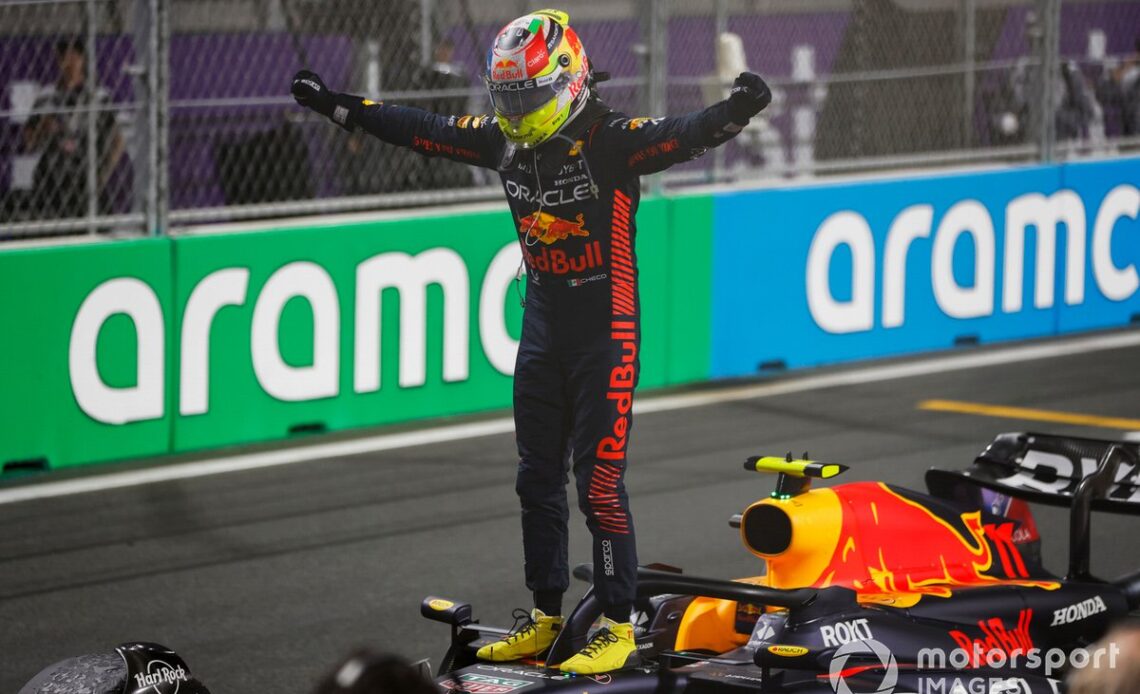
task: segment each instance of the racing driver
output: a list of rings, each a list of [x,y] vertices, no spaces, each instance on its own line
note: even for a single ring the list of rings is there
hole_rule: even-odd
[[[553,643],[562,623],[562,597],[568,586],[568,468],[574,471],[579,503],[593,537],[594,587],[605,614],[584,649],[559,665],[567,673],[596,674],[639,664],[630,617],[636,590],[636,556],[634,530],[623,480],[627,464],[633,393],[638,380],[640,332],[634,221],[639,202],[639,177],[694,158],[735,136],[772,99],[766,83],[754,73],[737,76],[728,98],[699,112],[668,118],[630,118],[609,108],[596,94],[596,78],[580,40],[563,11],[541,10],[513,20],[499,32],[486,58],[485,77],[494,116],[442,115],[330,91],[316,74],[303,70],[294,77],[291,91],[299,103],[327,117],[349,132],[363,130],[386,142],[499,172],[515,223],[528,278],[521,340],[515,368],[514,414],[519,458],[516,489],[521,501],[525,578],[535,606],[506,638],[479,649],[479,658],[503,662],[541,655]]]

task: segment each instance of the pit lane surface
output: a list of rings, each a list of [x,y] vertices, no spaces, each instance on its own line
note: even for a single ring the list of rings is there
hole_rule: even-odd
[[[124,640],[152,640],[176,649],[215,694],[310,691],[321,674],[355,647],[366,646],[439,661],[447,641],[447,628],[418,617],[419,600],[429,593],[472,602],[481,621],[510,626],[510,608],[530,605],[521,577],[521,535],[513,486],[515,455],[510,433],[460,441],[0,505],[0,692],[15,692],[42,667],[71,655],[108,650]],[[638,415],[633,437],[629,484],[642,562],[666,562],[700,575],[733,577],[757,574],[758,561],[746,552],[726,519],[771,489],[773,479],[743,472],[739,463],[750,454],[809,451],[815,458],[853,465],[842,481],[881,479],[923,490],[922,473],[928,466],[963,467],[998,431],[1031,430],[1111,438],[1127,433],[1117,429],[1022,421],[918,409],[922,400],[945,399],[1128,418],[1140,417],[1140,347],[1131,346],[1068,356],[804,391]],[[1137,518],[1094,516],[1093,570],[1111,578],[1140,566]],[[1064,573],[1067,531],[1063,510],[1039,509],[1047,567]],[[571,563],[589,561],[588,536],[579,513],[572,517]],[[567,606],[585,587],[574,582]]]

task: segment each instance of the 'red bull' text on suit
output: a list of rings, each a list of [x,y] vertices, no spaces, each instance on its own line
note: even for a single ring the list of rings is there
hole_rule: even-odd
[[[608,108],[596,97],[554,137],[532,150],[511,146],[493,119],[486,116],[450,116],[338,94],[332,120],[349,130],[362,129],[393,145],[499,171],[513,217],[528,277],[522,335],[515,368],[514,411],[519,461],[516,489],[521,500],[526,582],[535,595],[561,595],[568,587],[568,535],[567,470],[574,470],[580,506],[594,539],[595,590],[609,617],[627,622],[636,592],[636,554],[633,525],[623,482],[630,445],[633,394],[638,381],[640,338],[635,218],[640,196],[639,177],[696,157],[740,132],[742,125],[733,122],[727,100],[695,113],[669,118],[629,118]]]

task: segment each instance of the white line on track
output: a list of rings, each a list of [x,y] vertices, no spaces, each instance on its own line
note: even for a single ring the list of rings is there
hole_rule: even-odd
[[[140,470],[100,474],[75,479],[24,485],[0,490],[0,504],[48,498],[326,459],[365,454],[513,432],[513,421],[509,416],[486,421],[449,425],[408,432],[384,434],[346,441],[310,444],[279,450],[241,454],[166,465]],[[1061,340],[1038,344],[1014,346],[968,354],[938,355],[911,362],[854,368],[838,372],[783,379],[777,382],[722,388],[703,392],[643,398],[635,406],[635,413],[646,414],[830,388],[870,383],[1013,363],[1032,361],[1140,345],[1140,331],[1134,331]]]

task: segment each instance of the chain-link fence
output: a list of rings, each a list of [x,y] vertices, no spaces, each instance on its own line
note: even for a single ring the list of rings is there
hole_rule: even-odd
[[[137,38],[123,31],[116,3],[98,1],[42,2],[19,0],[0,5],[0,135],[0,237],[56,231],[93,231],[112,228],[143,229],[138,197],[145,186],[136,178],[133,163],[139,159],[138,144],[148,130],[143,115],[146,99],[136,52]]]
[[[0,0],[0,239],[56,233],[152,233],[199,222],[458,202],[499,196],[494,174],[397,150],[366,136],[347,134],[296,106],[288,94],[289,78],[300,67],[314,69],[333,88],[456,114],[487,112],[480,66],[497,29],[510,19],[546,3],[510,0]],[[1140,114],[1140,0],[576,0],[564,3],[594,65],[612,76],[600,89],[612,107],[654,116],[698,109],[724,96],[728,82],[743,68],[761,73],[774,88],[774,104],[737,139],[703,158],[654,179],[655,186],[812,176],[842,172],[987,161],[1027,161],[1109,153],[1136,146]]]
[[[218,18],[205,4],[175,1],[172,16],[170,130],[171,220],[179,224],[227,218],[444,203],[498,196],[498,178],[464,165],[392,148],[365,134],[345,134],[320,117],[297,107],[287,93],[290,76],[302,66],[316,71],[332,88],[455,115],[486,113],[490,106],[482,82],[482,66],[491,40],[506,21],[533,8],[533,3],[442,0],[343,1],[285,0],[253,5],[247,18],[226,20],[227,33],[221,33]],[[638,2],[578,2],[574,23],[591,41],[591,55],[614,74],[612,95],[624,102],[633,102],[644,79],[644,49],[639,49]]]
[[[694,48],[724,30],[740,36],[746,65],[769,78],[776,96],[769,113],[723,154],[699,170],[721,180],[1000,160],[1049,159],[1080,154],[1107,154],[1133,144],[1140,104],[1135,62],[1140,46],[1140,2],[1099,2],[1027,0],[854,0],[850,2],[768,3],[770,13],[750,10],[756,2],[715,2],[712,16],[674,17],[670,24],[670,41],[683,41],[697,61],[670,62],[671,83],[687,87],[671,91],[670,111],[700,106],[696,92],[717,69],[727,78],[732,61]]]

